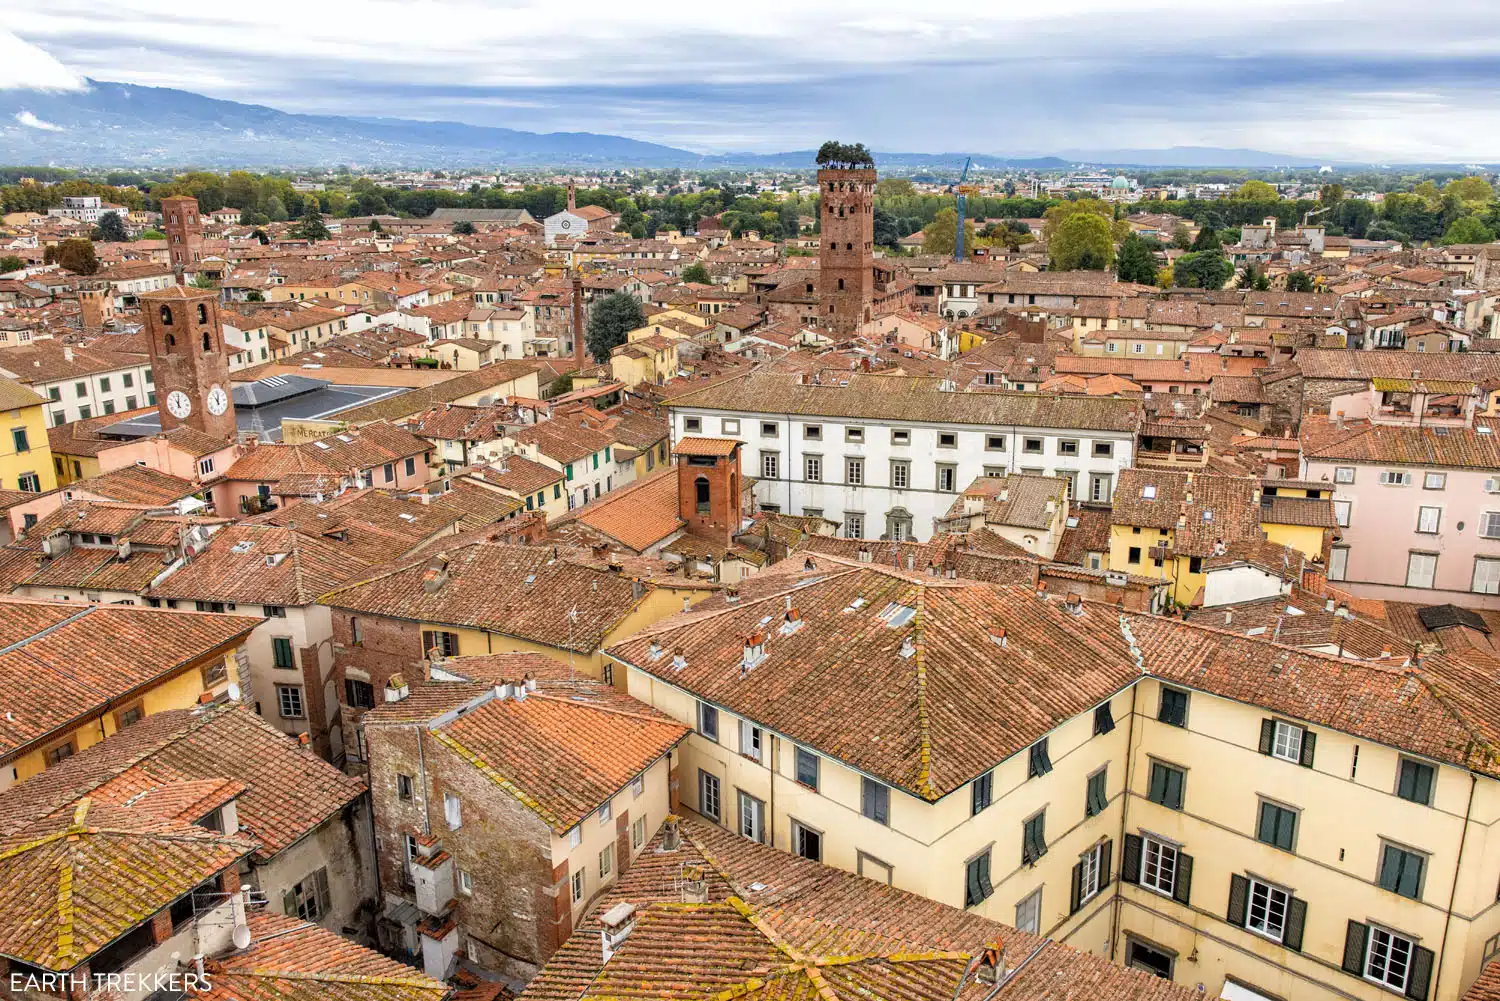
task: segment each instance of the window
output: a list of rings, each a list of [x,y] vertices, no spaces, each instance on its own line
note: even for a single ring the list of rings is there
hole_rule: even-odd
[[[34,473],[23,473],[18,478],[18,489],[23,492],[34,493],[41,493],[41,483],[39,477]]]
[[[740,754],[759,763],[764,763],[764,734],[762,729],[747,720],[741,720],[740,727]]]
[[[969,860],[965,867],[965,885],[964,906],[967,908],[976,906],[991,896],[994,892],[990,876],[991,851],[986,848],[982,853]]]
[[[1016,905],[1015,927],[1020,930],[1029,934],[1038,935],[1040,931],[1042,888],[1039,887]]]
[[[991,805],[993,793],[993,771],[988,771],[971,782],[971,815],[977,815]]]
[[[1336,467],[1334,473],[1334,482],[1337,484],[1351,484],[1355,482],[1355,467]]]
[[[1116,727],[1112,715],[1111,703],[1106,702],[1096,708],[1094,716],[1093,735],[1102,735],[1110,732]]]
[[[1079,441],[1072,439],[1065,439],[1058,442],[1058,454],[1065,456],[1077,456],[1079,453]]]
[[[720,820],[721,798],[721,789],[718,777],[700,769],[699,776],[699,813],[716,821]]]
[[[938,447],[943,448],[957,448],[957,432],[940,432],[938,435]]]
[[[1437,473],[1429,472],[1424,474],[1423,481],[1423,489],[1430,490],[1441,490],[1445,489],[1446,483],[1446,473]]]
[[[643,794],[645,781],[643,773],[635,776],[631,782],[631,792],[633,798],[637,798]]]
[[[1413,551],[1409,553],[1406,583],[1407,587],[1432,588],[1434,580],[1437,558],[1436,554]]]
[[[88,420],[92,415],[92,411],[91,407],[87,405],[84,405],[79,407],[80,420]]]
[[[797,855],[815,861],[822,861],[822,832],[804,825],[793,819],[792,824],[792,834],[794,850]]]
[[[1479,533],[1483,538],[1500,538],[1500,512],[1486,511],[1480,513]]]
[[[144,715],[143,705],[137,704],[126,709],[121,712],[118,719],[118,727],[122,729],[130,726],[142,719]]]
[[[316,921],[327,913],[330,907],[330,895],[326,868],[321,868],[284,892],[283,901],[283,909],[287,916],[296,917],[306,921]]]
[[[1188,694],[1184,691],[1164,686],[1161,688],[1158,718],[1160,722],[1179,727],[1185,727],[1188,702]]]
[[[957,492],[957,466],[950,464],[939,464],[936,468],[936,489],[943,492]]]
[[[1410,471],[1396,470],[1385,470],[1380,473],[1379,482],[1383,485],[1394,485],[1407,486],[1413,483],[1413,475]]]
[[[414,476],[416,471],[415,458],[413,457],[407,457],[404,462],[404,467],[405,475],[410,476]]]
[[[822,441],[822,427],[818,424],[806,424],[804,427],[804,438],[808,440]]]
[[[263,605],[263,614],[268,617],[275,618],[286,618],[286,613],[285,606],[275,605]]]
[[[1287,890],[1255,878],[1235,874],[1231,878],[1228,921],[1300,952],[1306,909],[1305,902],[1294,898]]]
[[[457,633],[445,631],[425,630],[422,633],[423,649],[425,654],[430,655],[435,652],[439,657],[450,657],[457,656],[459,652],[459,645]]]
[[[13,445],[15,453],[22,453],[30,450],[27,428],[12,428]]]
[[[1336,523],[1339,527],[1349,527],[1351,516],[1352,502],[1345,500],[1333,500],[1333,507]]]
[[[762,478],[769,479],[775,479],[779,477],[779,453],[775,452],[761,452],[761,470]]]
[[[1032,745],[1029,752],[1028,773],[1028,778],[1037,777],[1049,773],[1052,769],[1048,748],[1048,738],[1044,737]]]
[[[698,705],[698,732],[707,738],[716,742],[719,738],[718,721],[718,711],[715,707],[700,701]]]
[[[276,686],[280,717],[288,719],[299,719],[303,717],[302,688],[294,686]]]
[[[817,792],[819,786],[819,757],[814,753],[800,746],[795,749],[795,778],[798,783]]]
[[[87,396],[88,390],[86,383],[82,382],[75,383],[75,396],[79,398],[83,398]]]
[[[1091,454],[1094,458],[1108,458],[1113,456],[1113,442],[1103,441],[1097,441],[1092,444]]]
[[[844,518],[845,538],[860,539],[864,538],[864,514],[846,511]]]
[[[846,463],[846,484],[851,485],[864,485],[864,460],[860,458],[847,458]]]
[[[1500,593],[1500,559],[1479,557],[1475,560],[1471,590],[1476,593],[1495,594]]]
[[[1442,508],[1434,506],[1420,506],[1419,513],[1417,532],[1423,534],[1436,534],[1439,530]]]
[[[1312,767],[1315,735],[1302,726],[1282,720],[1264,719],[1262,723],[1259,748],[1261,753],[1308,767]]]
[[[582,836],[581,823],[570,829],[569,834],[569,838],[570,848],[578,848],[582,843]]]
[[[889,788],[883,784],[867,777],[861,777],[861,808],[863,816],[883,825],[889,825]]]
[[[698,417],[686,417],[684,420],[684,432],[690,434],[696,434],[701,433],[702,427],[702,419]]]
[[[1107,767],[1098,770],[1087,778],[1086,789],[1086,816],[1092,817],[1104,811],[1108,804],[1107,781]]]
[[[1181,852],[1177,846],[1156,838],[1128,835],[1122,867],[1122,880],[1136,882],[1145,887],[1184,903],[1188,900],[1191,875],[1191,857]]]
[[[898,489],[907,489],[910,484],[910,462],[903,460],[893,460],[891,464],[891,487]]]
[[[855,443],[864,443],[864,429],[861,427],[847,427],[845,432],[846,438],[846,442]]]
[[[1346,971],[1396,991],[1415,1001],[1427,1001],[1434,956],[1432,950],[1418,946],[1413,939],[1394,931],[1349,920],[1342,967]]]
[[[611,876],[614,866],[614,843],[609,843],[598,854],[598,870],[601,881],[607,879]]]
[[[273,667],[284,669],[295,669],[295,664],[291,639],[287,637],[272,637]]]
[[[631,838],[632,848],[637,849],[641,848],[644,844],[646,839],[646,818],[640,815],[632,824]]]
[[[822,460],[821,456],[809,455],[805,457],[805,480],[809,482],[821,482],[822,476]]]
[[[47,751],[45,758],[46,762],[49,767],[57,764],[70,757],[75,753],[75,748],[71,740]]]
[[[1083,905],[1096,896],[1108,885],[1110,878],[1110,861],[1112,842],[1106,840],[1085,851],[1073,869],[1070,913],[1076,913]]]
[[[1430,805],[1432,800],[1432,791],[1435,775],[1435,769],[1430,765],[1410,759],[1403,758],[1400,762],[1396,794],[1401,798],[1424,805]]]
[[[466,896],[472,896],[473,892],[473,880],[472,875],[469,871],[460,869],[458,872],[458,888],[461,893]]]
[[[583,899],[584,891],[584,873],[581,869],[573,873],[571,879],[572,900],[575,904],[579,902]]]
[[[760,426],[762,437],[779,437],[779,425],[775,422],[762,422]]]
[[[996,435],[992,434],[986,436],[986,450],[995,451],[1004,451],[1006,448],[1006,435]]]
[[[1089,481],[1089,499],[1096,502],[1109,502],[1112,496],[1112,476],[1108,474],[1090,474]]]
[[[413,780],[411,776],[403,773],[398,773],[396,777],[398,800],[405,802],[410,802],[413,798]]]
[[[597,809],[598,822],[601,827],[607,826],[612,816],[612,807],[610,802],[606,801]]]
[[[1023,831],[1022,864],[1033,864],[1046,854],[1047,850],[1045,835],[1045,810],[1023,821]]]
[[[1382,888],[1412,899],[1420,900],[1422,895],[1426,856],[1390,843],[1383,843],[1378,885]]]
[[[1294,851],[1297,820],[1297,811],[1262,799],[1260,806],[1259,821],[1257,827],[1257,840],[1288,852]]]
[[[1141,560],[1142,551],[1141,547],[1135,546],[1128,547],[1127,562],[1132,565],[1139,564]]]
[[[460,799],[456,795],[449,793],[444,793],[443,800],[445,821],[449,830],[456,830],[462,827],[462,808]]]
[[[891,432],[891,445],[910,445],[911,432],[906,429],[893,429]]]
[[[1183,806],[1185,778],[1185,774],[1181,769],[1159,762],[1151,762],[1148,798],[1153,802],[1174,810],[1181,810]]]
[[[914,536],[914,518],[906,509],[898,507],[888,511],[886,517],[888,539],[897,542],[911,540]]]
[[[739,824],[739,833],[744,837],[758,843],[765,843],[765,803],[741,790],[738,794]]]
[[[1042,438],[1036,437],[1028,437],[1023,439],[1023,452],[1027,454],[1042,454],[1044,447],[1044,442]]]

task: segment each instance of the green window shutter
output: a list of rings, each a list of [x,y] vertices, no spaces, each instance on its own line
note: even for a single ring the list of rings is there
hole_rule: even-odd
[[[1249,880],[1244,876],[1234,873],[1231,877],[1231,883],[1228,906],[1227,921],[1232,925],[1243,928],[1245,924],[1249,887]]]
[[[1275,727],[1274,719],[1262,719],[1260,735],[1259,752],[1264,755],[1270,755],[1273,747]]]
[[[1434,954],[1433,950],[1418,946],[1414,948],[1410,972],[1408,977],[1405,996],[1413,1001],[1427,1001],[1434,962]]]
[[[1401,854],[1400,850],[1390,845],[1384,845],[1382,852],[1382,861],[1378,880],[1378,884],[1381,888],[1389,891],[1396,892],[1400,877],[1401,863]]]
[[[1172,894],[1174,900],[1185,905],[1190,902],[1193,860],[1191,856],[1178,852],[1177,871]]]
[[[1369,933],[1369,926],[1351,919],[1348,921],[1342,963],[1342,968],[1345,972],[1362,977],[1364,970],[1364,961]]]
[[[1071,877],[1070,904],[1069,914],[1075,914],[1081,906],[1082,886],[1084,863],[1081,861],[1073,866]]]
[[[1142,856],[1142,839],[1139,835],[1126,834],[1124,838],[1124,845],[1121,862],[1120,878],[1122,882],[1133,884],[1139,884]]]
[[[1109,885],[1111,878],[1112,840],[1106,840],[1103,845],[1101,856],[1099,886],[1101,891]]]
[[[1301,952],[1306,919],[1307,902],[1301,898],[1291,897],[1289,902],[1288,911],[1283,936],[1283,944],[1286,948]]]
[[[1311,730],[1303,729],[1300,764],[1304,767],[1313,768],[1316,737]]]

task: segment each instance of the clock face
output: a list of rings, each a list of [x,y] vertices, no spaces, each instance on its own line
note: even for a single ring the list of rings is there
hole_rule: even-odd
[[[171,415],[179,419],[185,419],[191,414],[192,404],[190,398],[181,391],[172,391],[167,398],[167,407]]]
[[[561,229],[569,229],[571,225],[571,221],[567,219],[562,219],[559,224]]]
[[[229,405],[229,396],[221,386],[214,384],[211,388],[206,400],[206,405],[209,412],[215,416],[223,414]]]

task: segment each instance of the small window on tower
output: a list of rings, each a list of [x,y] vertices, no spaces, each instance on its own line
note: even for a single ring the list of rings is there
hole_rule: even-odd
[[[842,277],[837,280],[837,286],[840,291],[845,290],[845,281]]]
[[[208,310],[205,303],[199,303],[197,307],[198,315],[198,322],[201,324],[205,324],[209,322]]]
[[[204,331],[202,335],[202,350],[206,353],[211,351],[212,347],[210,335],[208,331]]]
[[[168,326],[173,325],[173,319],[171,310],[167,305],[162,305],[159,311],[162,324]]]

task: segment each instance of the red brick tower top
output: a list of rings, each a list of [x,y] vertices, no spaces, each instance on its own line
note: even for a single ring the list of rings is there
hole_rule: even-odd
[[[837,335],[852,334],[861,324],[871,319],[874,290],[873,249],[873,202],[877,174],[873,167],[820,169],[817,174],[820,193],[821,238],[818,287],[820,323]]]
[[[170,196],[162,199],[163,229],[167,237],[171,265],[179,275],[186,267],[196,264],[202,257],[203,226],[197,200],[190,196]]]
[[[184,424],[219,439],[236,440],[237,429],[228,364],[217,308],[217,292],[178,285],[142,294],[140,298],[162,428],[166,431]]]
[[[741,526],[741,501],[742,483],[739,453],[741,443],[735,439],[695,437],[684,437],[672,449],[678,460],[679,516],[685,523],[689,534],[728,545]]]

